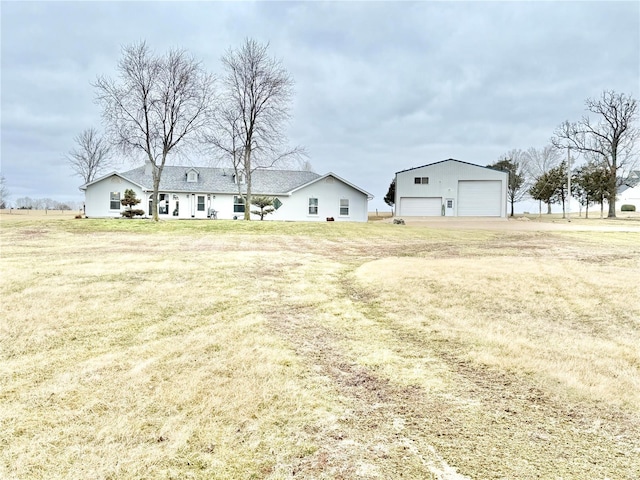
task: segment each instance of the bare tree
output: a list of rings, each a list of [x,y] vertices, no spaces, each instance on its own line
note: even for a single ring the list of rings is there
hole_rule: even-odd
[[[510,216],[514,217],[514,204],[524,199],[528,195],[529,189],[528,156],[521,150],[517,149],[513,149],[502,156],[498,162],[488,165],[491,168],[508,172],[508,176],[507,195],[511,210]]]
[[[244,178],[245,220],[249,220],[252,191],[252,173],[258,169],[271,168],[282,161],[305,154],[302,148],[287,148],[284,127],[289,118],[289,105],[293,90],[293,80],[278,60],[268,56],[268,44],[261,44],[254,40],[247,39],[239,49],[229,49],[221,59],[225,70],[222,106],[216,116],[216,131],[204,139],[225,155],[232,163],[237,179]],[[239,195],[243,193],[239,183]]]
[[[85,184],[94,180],[99,174],[103,172],[111,165],[110,155],[111,146],[106,139],[102,136],[93,127],[85,130],[74,138],[77,147],[70,151],[66,156],[67,161],[76,174],[80,176],[84,180]]]
[[[123,47],[123,55],[118,64],[119,79],[115,80],[107,77],[99,77],[94,85],[97,90],[97,99],[103,108],[103,116],[114,142],[126,152],[141,152],[151,167],[153,180],[152,210],[154,220],[158,221],[158,194],[161,177],[168,156],[188,144],[205,125],[210,118],[214,102],[214,77],[203,69],[201,65],[183,50],[174,49],[162,56],[155,56],[144,42]]]
[[[223,104],[215,111],[212,124],[212,131],[204,134],[203,139],[204,143],[212,147],[219,154],[219,158],[225,163],[230,163],[233,169],[238,189],[238,193],[239,197],[243,198],[242,183],[240,180],[243,169],[244,157],[244,144],[241,132],[241,119],[240,114],[227,99],[227,102]],[[246,214],[247,205],[245,201],[245,212]]]
[[[552,145],[548,145],[540,149],[533,147],[529,148],[526,152],[527,160],[527,167],[532,186],[542,177],[560,164],[561,160],[559,150]],[[551,202],[547,202],[547,214],[551,214]],[[539,202],[543,202],[540,198]]]
[[[301,169],[303,171],[311,172],[315,172],[314,168],[311,162],[307,159],[302,162]]]
[[[7,208],[8,202],[8,198],[10,194],[8,189],[6,185],[6,180],[4,176],[0,174],[0,209],[4,209]]]
[[[581,153],[589,153],[595,155],[599,160],[607,165],[609,176],[607,192],[607,198],[609,206],[608,217],[615,217],[615,203],[618,184],[618,174],[620,169],[627,168],[637,160],[637,154],[634,150],[634,146],[640,134],[640,130],[635,124],[638,117],[638,108],[636,99],[629,95],[619,94],[613,91],[604,91],[599,99],[586,99],[586,109],[597,116],[597,120],[593,121],[586,115],[579,122],[573,123],[566,121],[557,128],[552,141],[555,147],[560,149],[571,147]]]
[[[15,202],[15,207],[19,209],[33,209],[34,207],[34,200],[27,196],[25,197],[21,197],[16,199]]]

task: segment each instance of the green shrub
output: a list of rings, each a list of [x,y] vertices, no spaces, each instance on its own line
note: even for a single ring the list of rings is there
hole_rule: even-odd
[[[126,218],[133,218],[136,216],[142,216],[145,214],[144,210],[138,209],[130,209],[121,212],[121,215]]]
[[[635,205],[631,204],[623,204],[621,207],[621,211],[626,212],[635,212],[636,210],[636,209]]]

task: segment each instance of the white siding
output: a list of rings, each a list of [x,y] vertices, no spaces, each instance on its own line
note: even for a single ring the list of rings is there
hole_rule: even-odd
[[[118,210],[110,208],[110,196],[111,192],[120,192],[120,199],[123,199],[125,190],[130,189],[134,190],[138,199],[141,199],[141,203],[135,208],[147,209],[144,205],[144,199],[146,196],[140,188],[116,175],[111,175],[96,183],[87,188],[85,196],[85,215],[88,217],[108,217],[121,218],[120,212],[126,208],[121,206]]]
[[[151,192],[144,191],[139,187],[127,181],[116,175],[111,175],[89,186],[85,192],[85,213],[87,217],[98,218],[103,218],[107,217],[120,218],[120,213],[125,207],[115,210],[110,210],[110,192],[120,192],[120,199],[124,198],[124,190],[133,189],[141,201],[135,208],[143,210],[146,217],[150,217],[149,203],[151,196]],[[206,219],[209,207],[217,210],[219,219],[233,219],[233,195],[217,195],[205,193],[188,194],[183,192],[167,192],[161,191],[160,194],[168,194],[168,214],[159,214],[160,219],[186,219],[195,218]],[[198,209],[198,196],[204,196],[204,211]],[[173,214],[178,206],[178,215]],[[235,214],[242,218],[243,214]]]
[[[270,195],[278,198],[283,205],[272,214],[265,216],[265,220],[326,221],[326,217],[332,217],[337,221],[349,221],[366,222],[368,218],[368,199],[367,195],[336,178],[328,176],[294,192],[290,195]],[[168,195],[168,210],[166,214],[159,214],[159,219],[206,219],[210,208],[216,210],[218,219],[244,219],[244,212],[234,212],[234,194],[192,193],[162,191],[158,193]],[[116,175],[111,175],[90,185],[85,191],[86,216],[95,218],[102,217],[121,218],[120,212],[124,207],[118,210],[110,210],[110,192],[120,192],[120,198],[124,198],[124,190],[132,188],[141,202],[137,207],[145,212],[145,216],[149,217],[149,203],[151,192],[146,191]],[[309,198],[318,198],[318,215],[309,215]],[[348,200],[348,214],[341,215],[341,200]],[[198,196],[204,196],[204,210],[198,210]],[[259,215],[251,215],[251,219],[259,219]],[[250,210],[258,210],[256,206],[251,206]],[[178,206],[178,215],[173,214]]]
[[[501,200],[501,181],[489,180],[468,181],[460,181],[458,185],[458,216],[501,216],[501,208],[503,203]]]
[[[419,197],[402,197],[400,200],[399,216],[441,216],[442,212],[442,199],[439,197],[427,197],[423,198]]]
[[[623,204],[630,204],[635,205],[636,211],[640,211],[640,185],[630,188],[629,188],[619,195],[616,204],[616,206],[619,210]]]
[[[366,222],[368,218],[368,196],[330,175],[294,192],[289,196],[278,196],[277,198],[282,202],[282,206],[272,214],[264,218],[270,220],[320,221],[326,221],[326,217],[333,217],[335,221],[345,221]],[[318,198],[318,215],[309,215],[309,198]],[[349,199],[349,215],[340,215],[340,199]]]
[[[187,194],[179,194],[180,200],[180,218],[187,218],[206,219],[210,208],[216,211],[217,219],[233,219],[234,215],[240,219],[244,218],[244,213],[240,212],[234,212],[234,195],[230,194],[210,194],[210,196],[200,193],[190,194],[187,200]],[[197,197],[205,195],[205,211],[198,211],[197,206]],[[185,208],[182,207],[183,198],[185,198]]]
[[[446,214],[456,216],[460,215],[459,182],[470,181],[494,181],[499,182],[501,192],[495,192],[496,198],[491,198],[488,208],[493,209],[498,202],[500,206],[498,216],[506,217],[507,173],[455,160],[448,160],[396,173],[396,195],[395,199],[396,211],[396,216],[410,216],[403,212],[400,200],[404,198],[437,198],[453,200],[454,209]],[[415,183],[416,176],[421,179],[419,184]],[[428,183],[423,183],[422,178],[428,178]]]

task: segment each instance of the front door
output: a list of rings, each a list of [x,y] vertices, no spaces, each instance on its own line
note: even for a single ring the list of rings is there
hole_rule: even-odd
[[[445,202],[445,216],[454,216],[454,199],[446,199]]]

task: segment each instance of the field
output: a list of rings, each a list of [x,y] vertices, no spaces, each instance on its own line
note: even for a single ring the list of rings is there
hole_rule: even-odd
[[[614,220],[536,221],[419,222],[395,226],[386,219],[365,224],[199,221],[87,220],[67,214],[0,214],[0,479],[236,479],[640,479],[640,218]]]

